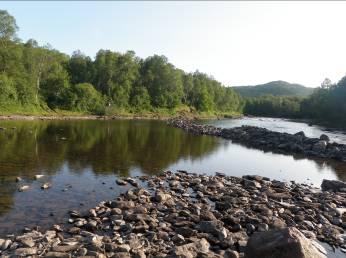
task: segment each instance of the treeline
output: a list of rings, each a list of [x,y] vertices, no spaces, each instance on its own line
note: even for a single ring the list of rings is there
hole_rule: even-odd
[[[328,78],[322,83],[321,87],[316,90],[309,98],[303,100],[301,104],[301,110],[302,116],[320,121],[324,121],[331,122],[339,124],[346,125],[346,75],[337,83],[332,83]]]
[[[122,53],[115,52],[108,50],[100,50],[93,59],[78,51],[69,56],[53,49],[49,46],[39,46],[35,40],[30,40],[25,43],[21,42],[16,36],[17,27],[15,19],[5,11],[0,11],[0,111],[23,110],[27,111],[44,110],[67,110],[100,114],[122,110],[134,112],[158,110],[162,109],[171,110],[186,106],[198,112],[209,112],[238,113],[242,111],[243,103],[241,97],[230,88],[225,87],[213,78],[201,72],[187,73],[175,67],[163,56],[154,55],[145,59],[137,57],[133,51]]]
[[[244,113],[255,116],[278,117],[297,118],[301,116],[301,103],[303,99],[302,97],[280,96],[267,95],[263,96],[254,98],[247,98],[244,110]]]
[[[301,97],[277,96],[268,95],[255,98],[249,98],[245,99],[244,113],[250,115],[259,116],[297,118],[303,118],[312,119],[321,122],[330,122],[335,124],[346,125],[346,75],[337,83],[331,83],[330,79],[325,79],[321,86],[321,87],[315,89],[312,95],[305,98]]]

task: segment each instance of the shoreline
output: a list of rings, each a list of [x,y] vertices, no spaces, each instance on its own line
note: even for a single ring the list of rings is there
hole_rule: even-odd
[[[302,244],[318,257],[325,257],[325,250],[314,241],[318,240],[327,243],[346,253],[346,237],[343,232],[346,227],[346,182],[325,180],[322,184],[322,190],[302,184],[282,182],[259,176],[251,176],[235,177],[217,173],[213,176],[188,173],[184,170],[173,173],[169,171],[157,176],[145,176],[117,179],[117,183],[124,193],[113,200],[101,202],[95,207],[84,213],[77,210],[70,211],[65,224],[51,225],[51,229],[41,232],[31,229],[22,234],[0,238],[0,253],[2,257],[16,256],[73,257],[81,256],[106,257],[171,257],[213,257],[217,258],[236,257],[255,257],[250,254],[262,250],[252,243],[273,234],[284,234],[287,230],[297,236],[297,241]]]
[[[58,115],[54,116],[50,115],[0,115],[0,121],[5,120],[25,120],[29,121],[36,120],[105,120],[126,119],[146,119],[151,120],[149,119],[158,120],[167,120],[173,117],[155,116],[130,116],[108,116],[86,115]]]
[[[327,135],[323,134],[318,138],[313,138],[307,137],[303,131],[298,132],[294,134],[284,133],[269,130],[264,128],[253,126],[245,126],[230,128],[222,128],[209,125],[202,125],[196,124],[191,120],[183,118],[174,118],[167,121],[169,125],[197,135],[206,135],[220,137],[234,142],[243,144],[248,147],[290,155],[297,154],[305,155],[307,157],[316,157],[325,159],[336,160],[342,162],[346,162],[346,144],[340,144],[335,142],[331,142]]]

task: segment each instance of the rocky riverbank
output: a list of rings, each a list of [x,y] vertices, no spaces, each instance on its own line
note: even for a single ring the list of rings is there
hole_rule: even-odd
[[[201,257],[247,258],[262,257],[325,257],[325,250],[313,240],[317,239],[328,243],[346,252],[346,235],[343,231],[346,227],[346,183],[325,180],[322,185],[322,190],[301,184],[280,182],[259,176],[245,176],[241,178],[217,173],[213,176],[190,174],[184,171],[175,173],[167,172],[157,176],[144,176],[117,180],[118,186],[129,185],[133,187],[114,200],[101,202],[98,206],[86,212],[70,211],[66,224],[53,226],[50,230],[43,232],[32,230],[18,236],[11,235],[0,240],[1,257],[122,257],[178,257],[182,258]]]
[[[180,128],[191,133],[209,135],[220,137],[231,140],[235,142],[241,143],[249,147],[286,154],[300,154],[308,156],[338,160],[341,161],[346,162],[346,145],[330,141],[328,136],[323,134],[318,138],[308,138],[302,131],[295,134],[284,133],[271,131],[267,129],[253,126],[244,126],[233,128],[223,128],[207,125],[200,125],[196,124],[191,120],[177,118],[179,119],[169,119],[168,124],[175,127]]]

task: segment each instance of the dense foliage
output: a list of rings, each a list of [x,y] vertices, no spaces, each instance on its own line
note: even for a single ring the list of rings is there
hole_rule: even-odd
[[[320,88],[310,97],[302,102],[301,106],[301,110],[302,116],[315,119],[320,121],[324,121],[342,124],[346,126],[346,75],[337,84],[333,84],[327,79],[323,82]]]
[[[266,95],[268,96],[263,96],[255,98],[250,98],[246,99],[246,104],[244,110],[246,114],[257,116],[278,117],[288,117],[292,118],[301,116],[301,103],[303,99],[299,97],[279,96]]]
[[[254,86],[247,86],[231,87],[243,97],[258,97],[267,95],[280,96],[287,96],[306,97],[312,94],[314,89],[313,88],[309,88],[299,84],[294,84],[283,81],[273,81],[268,83]]]
[[[260,116],[298,118],[304,118],[313,119],[322,122],[330,122],[334,124],[346,125],[346,75],[337,84],[332,84],[330,80],[326,79],[319,88],[315,89],[314,93],[310,96],[305,98],[284,96],[274,96],[270,95],[253,98],[247,98],[245,107],[244,108],[244,112],[249,115]]]
[[[17,27],[15,19],[5,11],[0,11],[0,111],[18,111],[65,110],[102,114],[107,110],[124,110],[136,112],[145,110],[149,111],[163,109],[170,110],[184,106],[199,112],[215,112],[232,113],[241,112],[243,105],[241,98],[230,88],[225,87],[219,82],[207,75],[199,72],[187,73],[175,67],[163,56],[154,55],[145,59],[138,58],[132,50],[122,54],[108,50],[100,50],[93,59],[78,51],[69,56],[59,52],[48,46],[39,46],[35,40],[30,40],[25,43],[21,42],[16,36]]]

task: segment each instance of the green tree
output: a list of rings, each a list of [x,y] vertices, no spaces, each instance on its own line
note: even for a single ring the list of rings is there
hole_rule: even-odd
[[[77,84],[72,86],[70,91],[66,92],[65,98],[68,100],[68,108],[72,110],[81,111],[86,111],[94,113],[103,114],[105,105],[104,100],[102,96],[91,84],[87,83]]]
[[[155,56],[149,57],[142,62],[141,69],[141,79],[142,83],[148,90],[149,94],[151,98],[151,103],[154,107],[173,108],[180,104],[183,97],[183,85],[181,73],[171,64],[168,61],[166,57],[162,56],[154,55]]]
[[[9,14],[6,10],[0,10],[0,41],[2,45],[2,47],[6,47],[6,42],[10,41],[15,39],[16,33],[18,29],[15,18]]]

